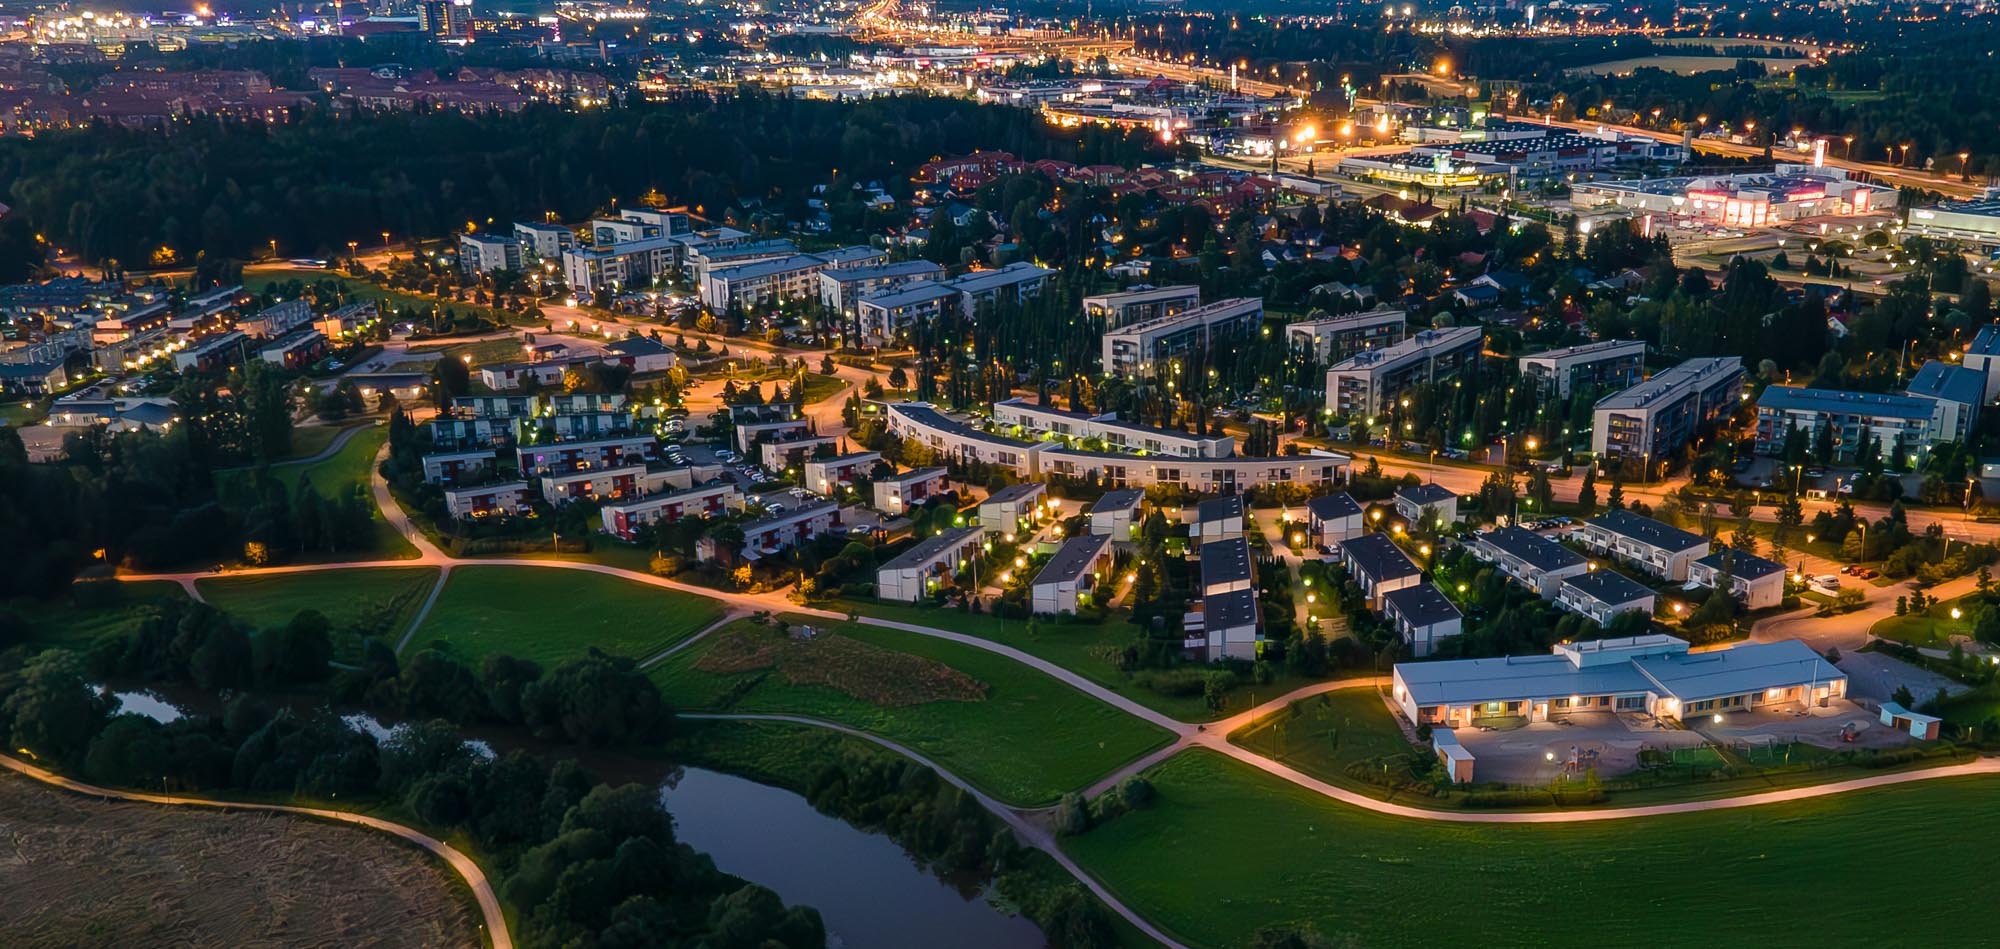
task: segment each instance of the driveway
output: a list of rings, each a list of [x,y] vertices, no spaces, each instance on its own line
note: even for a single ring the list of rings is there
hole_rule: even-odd
[[[1880,702],[1888,701],[1899,687],[1906,687],[1919,702],[1932,697],[1942,688],[1949,696],[1969,691],[1970,687],[1889,655],[1875,652],[1854,652],[1843,654],[1837,666],[1849,676],[1848,695]]]

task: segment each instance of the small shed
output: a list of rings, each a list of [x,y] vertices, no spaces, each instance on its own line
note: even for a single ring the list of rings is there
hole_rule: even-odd
[[[1906,732],[1915,738],[1923,740],[1934,740],[1938,738],[1941,722],[1940,718],[1911,711],[1896,702],[1884,702],[1880,710],[1880,720],[1882,724]]]
[[[1475,759],[1471,752],[1462,745],[1456,737],[1454,730],[1449,728],[1434,728],[1432,732],[1433,747],[1452,782],[1461,784],[1473,781]]]

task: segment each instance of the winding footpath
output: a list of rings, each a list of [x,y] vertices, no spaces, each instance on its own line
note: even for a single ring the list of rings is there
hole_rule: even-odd
[[[1232,732],[1304,698],[1337,689],[1385,687],[1386,676],[1337,680],[1311,684],[1214,723],[1191,723],[1178,720],[1060,665],[994,640],[908,622],[856,615],[853,622],[940,639],[1003,656],[1168,732],[1173,740],[1104,776],[1084,791],[1094,796],[1191,748],[1205,748],[1343,804],[1390,817],[1464,824],[1549,824],[1595,822],[1727,810],[1803,800],[1922,781],[2000,773],[2000,758],[1983,758],[1961,764],[1876,775],[1816,785],[1676,803],[1578,810],[1485,812],[1433,809],[1383,801],[1330,783],[1227,741]],[[454,567],[497,566],[589,572],[718,601],[730,611],[725,619],[643,662],[655,665],[735,618],[762,610],[846,622],[850,613],[795,604],[781,593],[729,593],[600,563],[538,558],[454,558],[433,544],[398,505],[379,474],[372,480],[373,494],[384,518],[417,552],[410,558],[213,571],[121,575],[124,581],[160,580],[176,582],[193,594],[200,578],[427,565],[439,567],[438,580],[397,646],[406,649],[442,591]],[[1064,853],[1046,824],[1036,819],[1048,809],[1020,810],[1001,803],[910,747],[850,726],[803,716],[684,713],[692,719],[771,721],[828,729],[862,739],[926,765],[1006,822],[1025,842],[1047,853],[1114,911],[1163,945],[1182,946],[1124,903]],[[410,837],[460,868],[474,884],[484,912],[492,895],[477,867],[446,845],[405,828],[361,816],[271,805],[255,805],[374,826]],[[1801,612],[1759,622],[1752,638],[1829,639],[1829,631]],[[1886,596],[1876,591],[1869,608],[1838,625],[1848,627],[1887,611]],[[170,802],[239,806],[186,799],[166,799]],[[1938,588],[1945,595],[1970,578]],[[487,917],[497,918],[497,901]],[[1865,624],[1858,641],[1867,640]]]
[[[493,949],[512,949],[513,945],[502,908],[491,882],[476,862],[452,846],[409,827],[366,815],[335,810],[271,804],[234,802],[109,789],[78,782],[9,756],[0,756],[0,766],[59,789],[103,799],[172,806],[202,807],[227,810],[268,812],[300,816],[354,825],[393,835],[419,847],[441,859],[463,879],[471,890],[484,920],[482,927],[489,936]]]

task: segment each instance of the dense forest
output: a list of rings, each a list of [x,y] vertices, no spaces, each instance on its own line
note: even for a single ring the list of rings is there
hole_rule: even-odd
[[[161,133],[101,127],[0,143],[0,199],[52,241],[89,261],[109,258],[140,265],[163,246],[190,260],[197,251],[244,258],[276,244],[283,255],[328,255],[352,241],[375,245],[382,235],[435,237],[472,225],[556,216],[576,221],[615,202],[654,193],[717,219],[750,220],[750,212],[796,214],[814,184],[878,181],[893,191],[906,190],[913,168],[935,156],[1001,148],[1025,157],[1136,164],[1145,157],[1148,139],[1099,132],[1059,133],[1030,112],[938,97],[906,96],[850,104],[800,100],[746,89],[736,94],[577,112],[544,105],[515,115],[373,114],[346,119],[309,111],[285,126],[197,120]]]

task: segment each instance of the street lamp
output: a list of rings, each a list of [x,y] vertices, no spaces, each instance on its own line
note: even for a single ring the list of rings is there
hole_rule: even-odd
[[[1967,164],[1969,157],[1969,152],[1962,151],[1958,154],[1961,164],[1961,181],[1969,181]]]
[[[1851,147],[1855,139],[1854,135],[1843,136],[1844,147],[1843,152],[1843,158],[1851,161]]]

